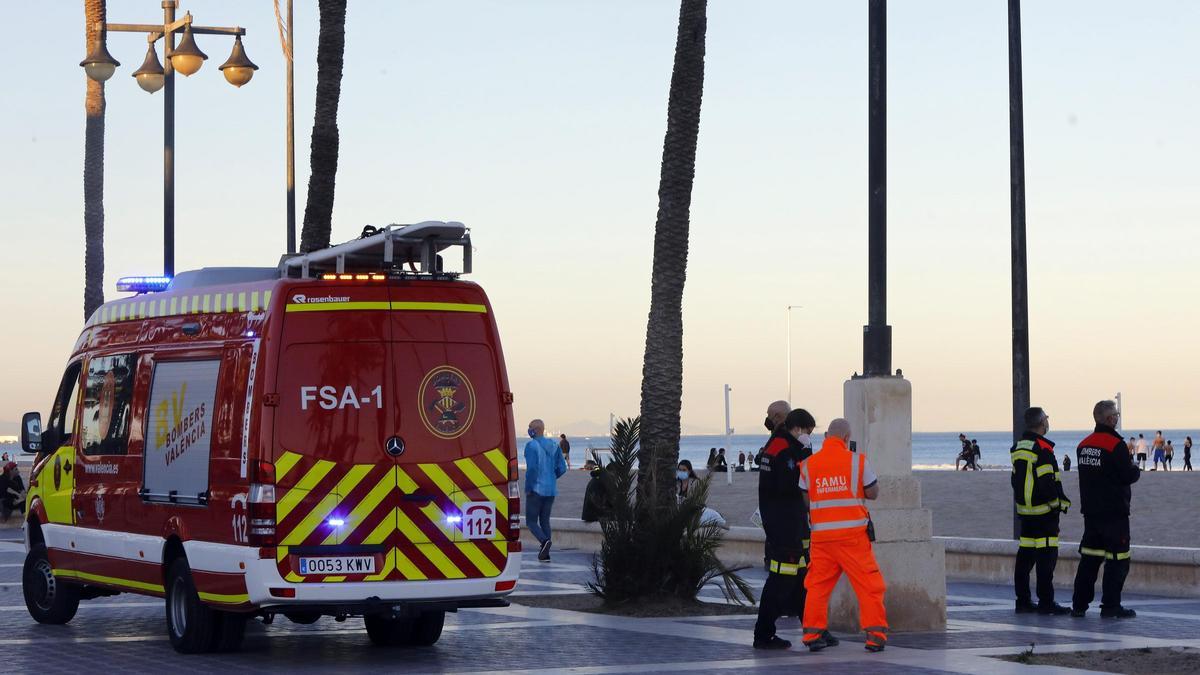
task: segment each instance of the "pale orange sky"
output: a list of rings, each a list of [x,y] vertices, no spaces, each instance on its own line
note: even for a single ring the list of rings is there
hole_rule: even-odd
[[[610,413],[637,412],[657,185],[678,3],[629,1],[591,4],[528,2],[472,4],[468,10],[433,2],[349,10],[334,239],[351,239],[366,224],[457,218],[474,228],[477,279],[489,291],[501,327],[520,423],[537,415],[555,429],[584,420],[603,429]],[[1121,3],[1075,1],[1024,7],[1032,388],[1059,428],[1087,427],[1094,400],[1124,392],[1127,427],[1187,427],[1199,421],[1195,252],[1199,249],[1194,35],[1200,10],[1193,2],[1162,2],[1132,17]],[[866,3],[710,3],[707,74],[694,197],[685,316],[684,430],[720,431],[723,383],[733,386],[734,428],[757,432],[766,403],[785,394],[785,305],[804,305],[793,316],[794,399],[824,422],[841,414],[841,382],[861,367],[861,332],[866,316]],[[1010,419],[1007,69],[1004,5],[931,1],[892,4],[889,20],[889,319],[894,332],[894,363],[912,380],[916,430],[1004,429]],[[81,30],[8,36],[0,45],[4,63],[37,53],[39,70],[14,69],[0,116],[0,261],[9,280],[0,299],[0,349],[9,357],[0,386],[0,422],[45,408],[81,321],[83,93],[82,14],[76,3],[40,3],[19,9],[14,20],[63,21]],[[282,66],[270,3],[183,3],[201,22],[247,26],[246,49],[262,69],[243,90],[229,88],[216,71],[229,46],[213,37],[200,44],[212,57],[202,72],[178,85],[178,267],[275,264],[283,244]],[[146,96],[129,77],[145,51],[139,37],[110,38],[110,50],[124,64],[108,87],[106,198],[108,298],[119,275],[157,272],[160,265],[161,95]],[[297,128],[299,209],[303,211],[311,117],[315,17],[297,11]],[[144,2],[109,0],[110,21],[149,20]]]

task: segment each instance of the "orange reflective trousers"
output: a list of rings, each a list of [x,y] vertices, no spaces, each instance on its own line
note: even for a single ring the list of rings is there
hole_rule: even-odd
[[[803,621],[805,643],[817,640],[828,627],[828,608],[830,597],[838,580],[844,571],[858,599],[861,626],[867,637],[867,644],[886,645],[887,623],[884,603],[885,583],[874,556],[871,543],[863,529],[849,537],[826,541],[813,538],[810,551],[811,555],[805,585],[807,592]]]

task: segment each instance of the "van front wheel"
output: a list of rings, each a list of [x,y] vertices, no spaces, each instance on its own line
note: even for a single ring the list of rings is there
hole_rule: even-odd
[[[180,653],[200,653],[211,649],[216,621],[213,611],[201,602],[195,589],[187,560],[181,557],[173,562],[170,568],[166,590],[166,615],[169,639],[173,647]]]
[[[26,557],[23,568],[22,586],[25,603],[32,618],[39,623],[59,625],[68,623],[76,614],[80,600],[79,586],[59,580],[53,573],[45,545],[40,543],[32,546]]]

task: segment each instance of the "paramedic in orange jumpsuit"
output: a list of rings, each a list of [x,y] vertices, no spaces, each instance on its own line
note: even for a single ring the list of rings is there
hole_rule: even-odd
[[[868,532],[869,516],[864,499],[876,500],[879,490],[876,477],[865,457],[849,450],[850,424],[841,418],[831,421],[822,448],[802,463],[800,483],[810,510],[811,536],[811,555],[805,585],[808,593],[803,618],[804,643],[814,652],[831,645],[823,638],[828,626],[828,604],[835,585],[844,571],[858,599],[861,626],[866,635],[865,649],[872,652],[883,651],[887,640],[887,623],[884,605],[885,583],[874,556]]]

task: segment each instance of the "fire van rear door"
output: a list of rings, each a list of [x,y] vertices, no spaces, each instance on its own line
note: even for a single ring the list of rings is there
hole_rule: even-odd
[[[397,466],[401,499],[398,512],[398,551],[414,561],[431,578],[474,578],[498,576],[506,565],[508,524],[508,458],[502,443],[504,428],[495,355],[489,344],[451,341],[395,341],[391,344],[394,414],[406,448]],[[483,335],[469,330],[465,334],[446,331],[451,340]],[[402,312],[392,315],[395,322],[405,319]],[[411,318],[428,322],[430,316]]]

